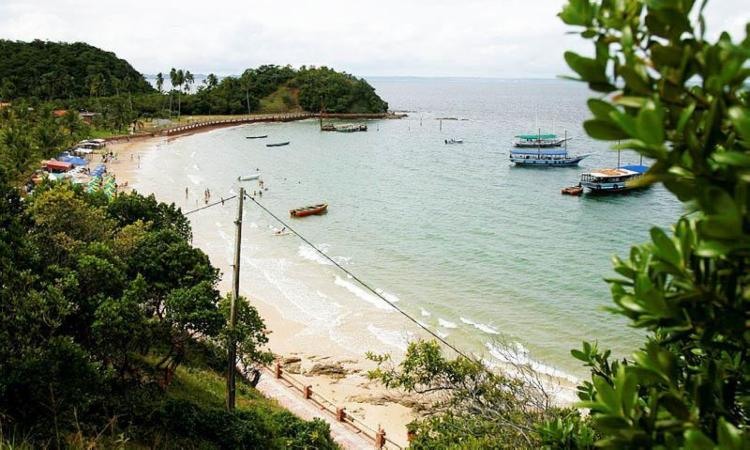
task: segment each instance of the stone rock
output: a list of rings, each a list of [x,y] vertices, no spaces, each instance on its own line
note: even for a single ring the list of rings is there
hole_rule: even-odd
[[[323,375],[340,378],[346,376],[347,370],[339,363],[315,363],[312,367],[307,373],[309,375]]]
[[[282,363],[285,366],[290,365],[288,364],[300,363],[302,358],[294,356],[289,356],[291,357],[287,357],[283,358]]]

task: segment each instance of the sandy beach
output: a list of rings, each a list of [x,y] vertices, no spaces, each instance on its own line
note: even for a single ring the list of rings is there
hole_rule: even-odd
[[[305,327],[297,322],[286,320],[278,309],[262,298],[254,298],[243,291],[259,310],[270,332],[270,348],[285,365],[285,373],[304,384],[312,386],[313,391],[336,405],[345,407],[347,412],[355,416],[375,430],[379,425],[386,431],[389,438],[402,445],[406,445],[406,425],[418,415],[412,408],[404,405],[413,405],[415,399],[397,391],[385,389],[379,384],[367,379],[366,372],[374,367],[373,363],[364,359],[364,355],[344,347],[330,339],[305,339]],[[115,174],[120,191],[128,191],[137,183],[144,156],[151,152],[159,152],[159,146],[169,139],[181,139],[181,136],[172,138],[158,137],[139,138],[107,144],[106,151],[115,153],[116,158],[107,164],[108,173]],[[202,246],[199,238],[194,243],[203,249],[222,273],[219,289],[227,293],[230,289],[231,271],[221,256]],[[146,195],[153,193],[159,200],[159,192],[141,192]],[[94,162],[101,157],[94,155]]]

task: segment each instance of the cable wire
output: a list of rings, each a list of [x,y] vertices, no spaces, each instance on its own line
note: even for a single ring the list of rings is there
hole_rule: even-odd
[[[468,355],[431,330],[379,293],[358,277],[342,266],[312,243],[306,238],[252,197],[245,193],[246,197],[257,205],[268,214],[284,226],[308,245],[337,267],[355,280],[361,285],[405,317],[459,355],[471,361],[474,361]]]
[[[219,204],[223,204],[227,201],[231,200],[237,197],[237,195],[233,195],[233,196],[226,198],[221,199],[221,200],[195,209],[190,211],[184,212],[183,215],[187,215],[209,208],[215,206]]]

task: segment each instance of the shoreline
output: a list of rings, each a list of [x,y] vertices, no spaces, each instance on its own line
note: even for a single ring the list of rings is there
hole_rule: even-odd
[[[404,405],[415,405],[415,398],[407,394],[383,387],[380,383],[369,380],[366,375],[367,371],[375,368],[375,364],[364,359],[364,354],[345,347],[331,339],[306,339],[306,326],[298,321],[285,317],[281,311],[267,299],[262,298],[243,289],[242,295],[250,299],[253,305],[257,308],[269,331],[269,348],[284,365],[285,376],[290,376],[304,385],[312,387],[313,392],[329,400],[372,427],[382,426],[389,438],[403,446],[407,445],[406,425],[418,416],[412,408]],[[166,145],[178,137],[151,136],[109,143],[105,150],[116,153],[117,159],[106,164],[107,170],[115,175],[121,191],[130,192],[138,183],[140,170],[148,154],[160,151],[160,147]],[[221,277],[218,287],[221,292],[229,292],[231,288],[231,269],[220,254],[201,242],[201,236],[196,236],[194,244],[208,255],[214,266],[220,269]],[[154,194],[160,202],[164,200],[157,189],[152,192],[140,192],[145,195]],[[209,131],[204,128],[179,137]],[[225,207],[234,209],[232,203]],[[243,269],[252,270],[246,264]]]
[[[314,391],[362,419],[370,426],[382,425],[390,437],[400,442],[406,443],[406,424],[418,416],[416,411],[406,405],[414,406],[414,399],[366,379],[366,371],[376,366],[363,359],[363,349],[379,349],[383,352],[390,352],[397,360],[400,353],[387,346],[357,345],[345,336],[331,333],[326,329],[319,329],[298,316],[292,305],[279,300],[278,292],[269,291],[268,286],[256,285],[243,289],[243,295],[251,299],[271,331],[269,338],[269,348],[292,368],[286,371],[305,385],[311,385]],[[210,131],[204,127],[179,136],[170,137],[162,136],[111,144],[107,149],[120,155],[111,167],[120,181],[127,181],[129,190],[138,184],[140,171],[140,156],[152,155],[147,164],[156,163],[154,152],[168,151],[167,147],[179,137]],[[226,227],[228,216],[234,217],[235,204],[231,203],[215,211],[210,220],[204,217],[191,219],[197,231],[194,245],[204,251],[223,274],[219,286],[222,293],[230,290],[231,258],[227,258],[227,252],[231,253],[230,241],[217,242],[215,236],[206,235],[207,227],[214,228],[214,220],[223,220]],[[184,210],[191,210],[195,194],[191,186],[191,198],[183,200],[178,188],[168,186],[169,180],[153,179],[153,172],[149,190],[141,193],[157,195],[160,201],[173,201]],[[559,404],[570,404],[576,383],[535,369],[541,380],[548,382],[553,391],[564,395],[556,396]],[[390,329],[394,338],[413,338],[418,336],[405,327],[398,328],[400,317],[391,315],[397,320]],[[243,262],[243,272],[262,272],[266,260],[254,255],[255,260]],[[306,375],[316,364],[331,364],[335,366],[333,375]],[[346,328],[364,327],[363,319],[346,320]],[[258,233],[256,224],[250,222],[249,233]],[[347,280],[336,277],[339,290]],[[502,369],[512,369],[511,365],[499,364]],[[276,246],[276,242],[267,241],[269,245]]]

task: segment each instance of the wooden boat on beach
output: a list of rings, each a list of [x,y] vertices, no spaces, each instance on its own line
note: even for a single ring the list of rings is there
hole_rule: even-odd
[[[273,143],[266,144],[266,147],[279,147],[288,145],[291,143],[288,141],[285,142]]]
[[[259,135],[255,136],[246,136],[246,139],[264,139],[268,137],[268,135]]]
[[[290,210],[290,217],[303,217],[311,215],[316,215],[325,214],[327,211],[327,204],[324,203],[305,207],[303,207]]]

